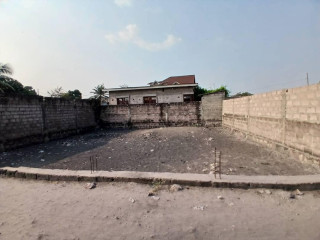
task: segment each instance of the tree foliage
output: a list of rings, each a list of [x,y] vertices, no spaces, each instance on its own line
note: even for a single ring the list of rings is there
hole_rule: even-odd
[[[200,101],[202,96],[206,94],[221,92],[225,92],[225,96],[227,97],[229,96],[231,91],[227,89],[227,87],[226,86],[222,86],[218,88],[214,89],[209,89],[203,88],[199,86],[196,86],[194,90],[194,94],[195,98],[196,101]]]
[[[105,89],[104,84],[101,84],[99,85],[94,88],[93,89],[91,93],[94,95],[90,98],[98,99],[97,100],[101,101],[102,98],[106,96],[106,87]]]
[[[48,93],[50,96],[51,97],[60,98],[70,100],[82,99],[82,93],[77,89],[73,90],[70,90],[67,92],[64,91],[63,88],[58,86],[54,89],[50,91],[48,91]]]
[[[252,96],[253,94],[249,92],[239,92],[236,94],[229,97],[231,98],[235,98],[248,96]]]
[[[80,91],[77,89],[76,89],[72,91],[70,90],[62,95],[61,97],[65,99],[71,100],[82,99],[82,95]]]
[[[11,76],[13,73],[13,71],[9,64],[1,64],[0,62],[0,93],[10,94],[14,94],[33,95],[37,95],[35,90],[30,86],[23,86],[19,81],[12,78]]]
[[[61,98],[65,93],[63,90],[63,88],[58,86],[57,88],[56,86],[56,88],[52,90],[47,92],[50,96],[50,97]]]

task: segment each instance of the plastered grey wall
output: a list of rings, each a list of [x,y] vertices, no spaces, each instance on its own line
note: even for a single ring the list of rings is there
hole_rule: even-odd
[[[264,93],[242,98],[226,100],[223,101],[223,125],[235,129],[239,130],[245,133],[259,137],[303,153],[305,157],[311,157],[320,158],[320,84],[313,85]]]
[[[0,99],[0,151],[11,149],[33,143],[38,143],[52,139],[64,137],[96,126],[95,113],[92,102],[84,100],[73,101],[51,98],[21,96],[9,97],[2,96]]]
[[[156,89],[142,90],[122,91],[114,92],[110,92],[109,99],[109,104],[112,105],[117,105],[117,98],[129,97],[129,103],[132,104],[143,104],[143,97],[146,96],[152,96],[157,97],[157,103],[168,103],[183,102],[183,95],[186,94],[193,94],[193,87],[180,87],[178,88],[170,88]]]
[[[201,108],[202,122],[203,122],[205,126],[214,126],[221,125],[222,121],[222,103],[225,97],[225,92],[220,92],[216,93],[202,96],[201,103]]]

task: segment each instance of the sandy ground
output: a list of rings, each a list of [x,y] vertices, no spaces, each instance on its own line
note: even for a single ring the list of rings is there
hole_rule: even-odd
[[[6,240],[19,239],[177,239],[236,239],[240,240],[257,239],[311,239],[320,240],[319,224],[320,220],[320,191],[306,192],[301,197],[294,199],[289,198],[289,192],[278,190],[272,190],[271,194],[261,193],[256,190],[241,190],[185,187],[183,191],[175,192],[168,191],[166,186],[158,192],[158,201],[147,195],[152,186],[129,183],[99,183],[95,189],[86,189],[83,183],[50,182],[0,178],[0,239]],[[225,199],[220,200],[217,196],[221,196]]]
[[[282,152],[276,151],[247,140],[239,135],[232,135],[229,130],[221,128],[210,129],[199,127],[179,127],[175,128],[162,128],[142,130],[101,130],[92,133],[28,147],[0,154],[0,167],[7,166],[22,166],[79,170],[90,170],[90,156],[98,156],[98,170],[121,171],[175,172],[210,173],[210,163],[213,163],[214,148],[222,152],[222,168],[223,174],[250,175],[285,175],[320,174],[319,165],[308,163],[303,163]]]

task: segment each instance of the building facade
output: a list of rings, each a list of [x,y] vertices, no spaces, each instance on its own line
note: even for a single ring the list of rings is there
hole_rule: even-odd
[[[195,75],[190,75],[188,76],[183,76],[171,77],[163,81],[159,82],[154,82],[149,85],[151,86],[118,88],[108,89],[109,97],[108,101],[109,105],[117,105],[140,104],[147,104],[168,103],[172,103],[187,102],[194,101],[194,89],[197,85],[195,82]]]

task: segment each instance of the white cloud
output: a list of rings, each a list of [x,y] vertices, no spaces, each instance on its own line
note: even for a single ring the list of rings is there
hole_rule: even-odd
[[[109,42],[113,44],[117,42],[123,42],[132,43],[138,46],[143,49],[150,51],[157,51],[166,49],[171,47],[181,41],[182,39],[170,34],[167,37],[164,41],[160,42],[152,43],[154,42],[148,42],[143,39],[139,37],[137,25],[133,24],[128,24],[125,29],[114,34],[109,34],[105,35],[105,37]]]
[[[130,7],[132,4],[132,0],[114,0],[114,3],[120,7]]]

